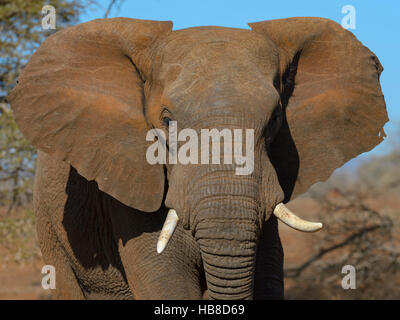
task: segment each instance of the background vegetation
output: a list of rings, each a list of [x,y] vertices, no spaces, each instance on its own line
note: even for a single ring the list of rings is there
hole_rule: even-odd
[[[298,249],[308,253],[305,256],[286,261],[285,273],[287,282],[292,284],[287,291],[289,298],[316,299],[400,299],[400,149],[398,143],[394,143],[391,152],[385,155],[373,157],[363,162],[355,172],[343,171],[333,174],[327,182],[315,184],[307,193],[297,200],[297,209],[307,214],[307,210],[314,208],[314,220],[324,221],[324,229],[313,237],[312,241],[302,243]],[[341,281],[345,274],[341,273],[342,267],[349,264],[356,268],[356,290],[342,290]],[[397,138],[393,139],[394,142],[400,141],[400,134],[397,130]],[[287,242],[291,243],[289,234]]]
[[[13,207],[22,205],[30,200],[32,196],[32,180],[35,168],[36,151],[26,140],[19,131],[13,119],[11,110],[6,101],[6,97],[15,84],[19,74],[33,53],[39,46],[55,30],[43,30],[41,21],[43,17],[42,8],[45,3],[40,0],[0,0],[0,134],[0,206],[8,206],[7,213],[11,211]],[[78,22],[80,13],[87,7],[89,1],[63,0],[55,0],[50,3],[56,8],[56,15],[57,28],[61,29]]]

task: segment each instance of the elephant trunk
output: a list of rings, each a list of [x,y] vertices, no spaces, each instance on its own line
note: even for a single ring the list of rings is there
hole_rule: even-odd
[[[260,235],[259,206],[256,196],[256,183],[253,179],[245,178],[246,181],[231,181],[221,185],[214,185],[206,183],[206,190],[213,193],[204,196],[196,205],[194,235],[200,246],[206,278],[209,296],[212,299],[224,300],[241,299],[253,299],[255,262],[257,241]]]
[[[244,135],[241,141],[233,141],[232,145],[234,158],[242,152],[242,156],[246,156],[246,164],[251,164],[253,171],[247,173],[237,170],[241,165],[225,162],[225,138],[219,140],[220,153],[215,155],[211,153],[208,165],[192,167],[176,165],[171,173],[169,181],[171,186],[166,199],[166,205],[170,208],[176,209],[183,225],[191,230],[200,248],[207,284],[209,298],[221,300],[254,299],[254,279],[257,245],[260,234],[264,216],[259,213],[263,210],[260,198],[260,184],[262,177],[261,163],[253,159],[260,159],[259,154],[262,150],[262,144],[257,144],[258,150],[254,145],[254,141],[248,141],[246,128],[258,127],[253,123],[243,124],[249,118],[241,117],[240,123],[232,123],[224,125],[220,122],[221,117],[212,117],[213,113],[228,112],[229,108],[213,108],[207,115],[207,126],[214,125],[213,121],[218,121],[213,128],[221,132],[225,128],[243,128]],[[214,150],[214,142],[208,149],[208,153]],[[256,131],[253,136],[258,137],[260,133]],[[214,162],[219,155],[219,164]]]
[[[241,299],[253,299],[254,285],[253,278],[255,267],[256,239],[254,228],[250,226],[247,222],[243,222],[244,227],[238,231],[238,226],[228,221],[213,222],[215,223],[199,224],[195,236],[200,246],[205,271],[209,297],[212,299],[224,300]]]

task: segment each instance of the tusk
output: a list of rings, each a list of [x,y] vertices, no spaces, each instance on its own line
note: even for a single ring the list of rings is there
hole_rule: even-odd
[[[302,219],[298,217],[286,207],[283,203],[279,203],[275,208],[274,211],[274,215],[280,220],[287,225],[297,230],[305,232],[313,232],[317,231],[321,229],[323,225],[319,222],[310,222]]]
[[[178,217],[176,212],[174,209],[170,209],[167,216],[160,234],[157,245],[157,252],[160,253],[164,250],[170,239],[174,231],[178,221]]]

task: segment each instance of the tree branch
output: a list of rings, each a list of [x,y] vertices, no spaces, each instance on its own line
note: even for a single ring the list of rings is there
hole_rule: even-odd
[[[110,12],[111,11],[113,6],[115,5],[116,1],[117,0],[111,0],[107,9],[104,15],[104,18],[108,18],[108,16]]]
[[[363,229],[351,235],[341,242],[324,249],[320,250],[317,254],[313,256],[303,264],[297,267],[285,269],[285,276],[291,278],[297,277],[308,267],[313,263],[324,256],[330,252],[348,245],[357,238],[361,238],[365,234],[374,231],[377,229],[382,228],[386,226],[385,224],[377,224],[379,225],[374,225]]]

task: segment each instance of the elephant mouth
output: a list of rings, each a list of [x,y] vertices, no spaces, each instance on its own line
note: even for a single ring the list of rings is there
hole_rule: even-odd
[[[296,215],[282,203],[278,203],[274,208],[273,213],[278,219],[290,227],[296,230],[304,232],[314,232],[319,231],[323,227],[322,223],[318,222],[313,222],[304,220],[300,218]],[[160,253],[165,249],[169,241],[173,234],[179,219],[177,214],[174,209],[170,209],[167,216],[158,240],[157,247],[157,252]]]

